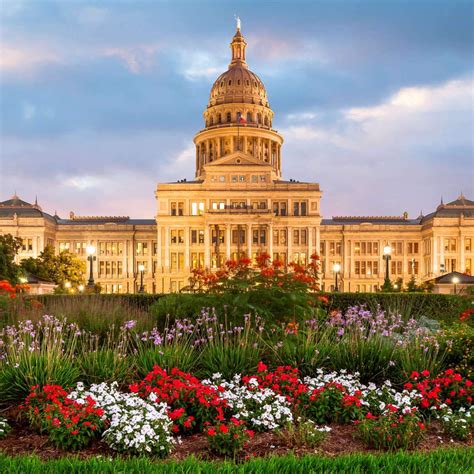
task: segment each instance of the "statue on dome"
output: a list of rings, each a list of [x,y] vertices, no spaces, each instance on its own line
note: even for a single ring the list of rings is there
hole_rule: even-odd
[[[237,26],[237,30],[240,30],[241,28],[241,20],[239,16],[235,15],[234,15],[236,22]]]

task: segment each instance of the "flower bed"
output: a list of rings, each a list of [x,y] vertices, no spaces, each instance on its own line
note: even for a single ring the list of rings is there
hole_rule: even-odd
[[[74,450],[84,449],[100,437],[110,450],[130,454],[150,454],[164,457],[187,441],[183,436],[205,440],[209,454],[228,457],[241,457],[255,441],[256,435],[269,436],[273,446],[282,444],[303,450],[322,445],[329,434],[345,425],[367,449],[390,450],[413,449],[419,446],[431,424],[447,438],[470,442],[471,430],[474,422],[471,381],[450,370],[432,378],[428,371],[412,374],[412,380],[399,392],[388,381],[381,385],[363,384],[356,374],[318,371],[315,377],[300,378],[297,368],[282,366],[273,371],[260,361],[256,373],[242,376],[238,374],[230,381],[225,381],[219,373],[205,381],[175,368],[169,371],[157,366],[141,381],[130,385],[129,391],[120,390],[117,384],[95,384],[89,387],[79,382],[71,392],[59,386],[34,386],[20,409],[31,429],[46,435],[53,446]],[[7,428],[2,428],[8,440]]]

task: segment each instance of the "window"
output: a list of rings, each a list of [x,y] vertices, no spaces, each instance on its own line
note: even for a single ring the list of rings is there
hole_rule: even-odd
[[[471,238],[465,238],[465,251],[470,252],[471,252],[472,248],[472,242]]]
[[[202,215],[204,214],[205,207],[205,203],[201,201],[202,202],[192,202],[191,205],[191,213],[193,216]]]
[[[306,253],[304,252],[297,252],[293,254],[293,262],[300,265],[305,265],[306,263]]]
[[[170,264],[170,270],[171,272],[175,272],[184,269],[184,253],[180,252],[171,252],[170,257],[171,255]]]
[[[245,244],[245,229],[233,229],[232,232],[232,244]]]
[[[70,249],[70,242],[60,242],[59,245],[59,251],[60,253],[64,251],[69,251]]]
[[[240,175],[239,178],[239,182],[244,182],[246,181],[246,177],[244,175]]]
[[[238,176],[234,175],[231,177],[231,182],[233,183],[237,183],[238,181]]]
[[[78,255],[83,255],[85,254],[85,250],[87,245],[86,242],[75,242],[74,248],[74,252]]]
[[[204,230],[192,229],[191,232],[191,243],[194,244],[204,244]]]
[[[419,250],[419,243],[417,242],[409,242],[407,245],[407,253],[410,254],[418,254]]]
[[[465,261],[465,272],[470,275],[472,274],[472,259],[470,258],[466,258]]]
[[[401,275],[402,273],[402,261],[393,261],[392,259],[391,264],[391,274],[394,275]]]
[[[28,238],[22,240],[22,251],[25,252],[32,252],[33,250],[33,239]],[[68,244],[68,251],[69,249],[69,242]]]
[[[98,268],[99,273],[99,277],[106,278],[121,277],[123,272],[123,261],[108,261],[100,260]]]
[[[307,230],[305,229],[294,229],[293,232],[293,244],[296,245],[306,245],[307,243]]]
[[[224,175],[220,175],[219,177],[219,181],[222,183],[226,182],[225,181],[225,177]]]
[[[275,202],[277,201],[273,202],[273,211],[276,216],[280,215],[281,216],[286,216],[287,214],[287,203],[284,201]]]
[[[298,216],[306,216],[307,214],[307,205],[306,201],[295,201],[293,204],[293,215]]]
[[[254,229],[252,232],[252,243],[255,244],[265,244],[266,242],[266,231],[263,229]]]
[[[183,216],[184,214],[184,202],[171,202],[170,207],[171,215],[174,216]]]
[[[170,240],[172,244],[183,244],[184,242],[184,230],[182,229],[171,229],[170,233],[171,235],[171,240]]]
[[[225,201],[212,201],[211,204],[211,209],[214,210],[224,210],[226,205]]]
[[[136,255],[140,256],[140,255],[144,256],[148,255],[148,243],[142,242],[137,242],[136,245]]]
[[[230,123],[231,121],[231,114],[229,111],[226,116],[227,123]]]
[[[366,261],[362,260],[362,261],[357,260],[355,263],[354,271],[356,275],[361,275],[365,276],[378,275],[379,271],[379,262],[377,261]]]
[[[330,241],[329,244],[329,255],[333,256],[337,255],[340,256],[342,252],[342,243],[339,241]]]
[[[445,238],[444,241],[444,251],[447,252],[455,252],[456,250],[456,238]]]
[[[204,266],[204,253],[202,252],[192,252],[191,255],[191,268],[194,269],[203,268]]]
[[[260,182],[266,182],[266,175],[260,175]]]
[[[251,178],[251,182],[254,183],[258,183],[258,175],[252,175]]]
[[[276,252],[278,253],[273,253],[273,262],[280,262],[285,265],[286,265],[286,253],[282,252]]]
[[[414,258],[413,258],[409,261],[408,266],[408,274],[413,275],[417,275],[419,272],[419,261]]]
[[[220,230],[214,228],[213,230],[212,228],[212,236],[211,234],[212,240],[212,244],[216,245],[217,243],[222,244],[224,243],[225,237],[225,232],[226,231],[218,229]],[[219,240],[217,240],[217,232],[219,235]]]

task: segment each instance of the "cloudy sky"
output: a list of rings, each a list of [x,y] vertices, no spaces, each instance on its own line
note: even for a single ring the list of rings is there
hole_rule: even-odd
[[[242,17],[242,30],[248,43],[247,58],[250,68],[263,79],[275,114],[274,125],[284,136],[283,165],[285,178],[319,182],[323,191],[322,211],[325,217],[336,215],[399,215],[406,210],[414,218],[422,209],[426,214],[434,209],[442,195],[446,201],[455,199],[461,191],[474,200],[473,153],[473,2],[452,0],[438,1],[262,1],[162,1],[2,0],[0,5],[1,37],[0,66],[0,199],[8,199],[14,191],[30,203],[36,196],[45,210],[65,216],[72,210],[77,214],[126,215],[152,218],[155,212],[154,191],[156,183],[194,177],[193,135],[203,126],[202,114],[214,79],[228,67],[230,52],[228,45],[235,30],[234,13]]]

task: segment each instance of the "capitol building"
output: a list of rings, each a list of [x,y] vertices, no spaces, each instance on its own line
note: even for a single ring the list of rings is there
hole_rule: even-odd
[[[136,219],[125,216],[79,216],[71,212],[68,219],[46,213],[38,204],[25,202],[16,195],[0,203],[0,233],[21,237],[23,244],[17,259],[38,256],[48,244],[58,252],[67,250],[86,260],[86,247],[94,245],[96,259],[93,264],[94,279],[106,293],[127,293],[138,291],[142,270],[145,291],[150,293],[175,292],[186,287],[192,268],[218,269],[229,259],[254,258],[264,251],[280,262],[307,262],[313,253],[319,254],[321,261],[321,289],[333,290],[337,270],[339,290],[356,292],[375,291],[383,284],[385,274],[384,247],[391,246],[390,272],[391,280],[403,279],[405,283],[414,276],[419,283],[452,271],[472,274],[474,255],[474,202],[461,195],[450,202],[440,204],[429,214],[411,218],[405,213],[399,216],[340,216],[329,219],[322,216],[320,210],[322,194],[319,184],[283,179],[282,168],[284,137],[273,128],[273,114],[264,84],[246,63],[246,41],[238,27],[231,43],[231,60],[227,71],[220,75],[213,84],[205,111],[203,128],[195,135],[195,179],[158,184],[155,191],[156,215],[151,219]]]

